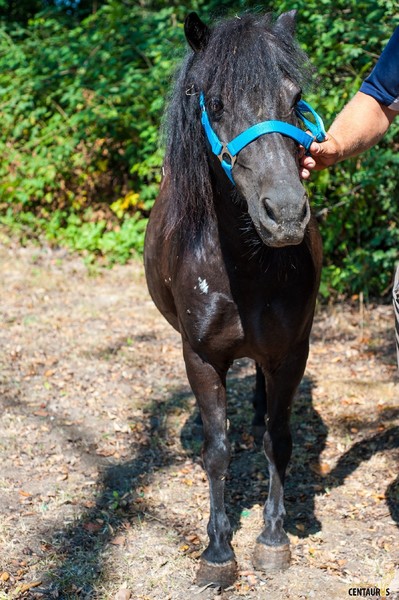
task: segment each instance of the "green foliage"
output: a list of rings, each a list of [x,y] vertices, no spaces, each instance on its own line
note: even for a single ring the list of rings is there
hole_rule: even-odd
[[[321,290],[325,297],[339,294],[350,295],[363,291],[366,296],[380,296],[388,293],[392,280],[394,263],[399,259],[399,221],[397,212],[399,192],[399,162],[398,123],[393,124],[389,133],[379,145],[360,157],[346,161],[329,170],[313,176],[309,187],[316,211],[322,218],[321,227],[324,245],[325,265]],[[306,96],[323,116],[327,127],[331,124],[335,116],[358,90],[363,80],[371,70],[392,33],[399,14],[397,3],[390,0],[291,0],[283,0],[279,5],[280,11],[298,8],[298,38],[317,70],[317,81],[313,91]]]
[[[189,1],[139,0],[82,0],[78,2],[16,2],[0,0],[0,115],[2,126],[0,134],[0,221],[20,231],[22,235],[45,235],[54,243],[66,244],[89,255],[106,255],[109,261],[126,261],[133,253],[142,251],[145,224],[159,186],[162,155],[158,132],[173,71],[184,51],[183,20],[188,11],[197,10],[208,20],[229,11],[233,14],[259,3],[248,0],[199,0]],[[325,265],[322,292],[325,297],[360,292],[374,296],[388,293],[399,244],[398,223],[398,126],[394,125],[381,144],[357,159],[342,163],[313,177],[309,187],[316,212],[320,215],[325,254]],[[298,8],[298,38],[315,66],[317,81],[312,92],[306,91],[306,97],[324,117],[327,126],[355,92],[377,59],[399,16],[397,3],[392,0],[282,0],[275,4],[276,12]]]
[[[3,159],[0,165],[0,202],[3,210],[11,206],[15,215],[31,213],[47,229],[49,236],[72,242],[77,249],[84,247],[93,251],[108,252],[120,241],[121,245],[120,257],[127,258],[128,235],[132,235],[131,250],[142,247],[142,229],[159,186],[162,155],[158,142],[158,132],[165,96],[175,59],[175,46],[181,45],[182,27],[177,24],[176,8],[164,8],[155,12],[133,5],[127,11],[125,3],[110,1],[94,14],[78,23],[44,13],[37,14],[26,30],[14,24],[0,30],[0,83],[2,128],[0,150]],[[62,216],[66,224],[55,232],[52,219],[54,213]],[[105,227],[105,223],[113,223],[113,234]],[[75,218],[81,221],[81,243],[78,232],[79,226]]]
[[[96,12],[99,7],[103,4],[105,0],[0,0],[0,19],[9,22],[16,22],[26,25],[28,21],[41,11],[47,9],[70,17],[79,18],[83,18],[89,14]]]

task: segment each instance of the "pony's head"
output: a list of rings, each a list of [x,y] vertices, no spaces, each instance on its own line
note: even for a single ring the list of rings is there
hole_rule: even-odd
[[[180,144],[185,147],[186,170],[180,155],[180,172],[188,173],[191,165],[191,191],[202,197],[203,215],[208,211],[206,198],[212,178],[218,186],[227,191],[233,187],[216,156],[212,152],[201,125],[200,96],[202,92],[210,124],[218,139],[226,144],[242,132],[262,121],[277,120],[296,125],[295,106],[300,98],[302,85],[308,74],[306,58],[294,42],[295,11],[281,15],[275,22],[270,15],[247,14],[220,23],[212,30],[193,12],[185,20],[185,33],[192,50],[181,73],[176,92],[181,96],[180,110],[174,112],[172,127],[178,122],[186,124],[180,127]],[[278,132],[260,137],[243,148],[236,157],[233,172],[236,189],[247,205],[249,214],[259,236],[266,245],[278,247],[301,243],[310,217],[309,201],[298,174],[298,144]]]

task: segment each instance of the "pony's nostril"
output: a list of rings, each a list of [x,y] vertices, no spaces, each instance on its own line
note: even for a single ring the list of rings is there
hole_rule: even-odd
[[[264,205],[267,216],[273,221],[276,222],[276,216],[268,201],[267,197],[265,200],[264,198]]]
[[[305,221],[308,217],[309,211],[309,207],[308,202],[305,202],[302,211],[301,218],[301,222]]]

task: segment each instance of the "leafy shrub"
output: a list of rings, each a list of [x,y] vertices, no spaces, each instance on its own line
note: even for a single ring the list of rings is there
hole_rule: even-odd
[[[176,27],[176,10],[172,7],[150,11],[133,4],[127,11],[126,4],[113,0],[102,6],[98,12],[80,21],[71,20],[58,12],[38,13],[25,29],[14,23],[0,29],[0,82],[2,130],[0,136],[0,207],[4,213],[10,206],[17,222],[27,212],[36,217],[36,229],[46,231],[50,238],[66,240],[76,248],[109,253],[119,239],[124,249],[114,255],[126,260],[129,232],[131,249],[142,250],[142,230],[158,189],[162,156],[158,140],[158,130],[168,83],[175,59],[174,47],[181,39],[181,27]]]
[[[350,295],[363,291],[365,295],[375,297],[387,295],[391,285],[394,263],[399,257],[399,222],[397,210],[399,191],[399,161],[398,124],[394,124],[385,138],[379,145],[361,156],[341,163],[328,171],[313,175],[309,186],[316,212],[320,215],[325,257],[325,265],[321,290],[324,296]],[[392,33],[399,14],[397,3],[390,0],[300,0],[284,1],[280,3],[280,10],[299,9],[298,37],[317,70],[317,83],[308,98],[324,117],[327,126],[359,88],[363,80],[371,70]]]
[[[100,2],[98,11],[91,15],[92,2],[75,3],[74,13],[51,9],[38,13],[41,2],[29,3],[14,3],[16,14],[0,26],[0,115],[2,126],[0,133],[0,209],[3,222],[24,233],[46,234],[55,243],[64,243],[85,252],[108,255],[110,261],[127,260],[132,253],[142,249],[145,224],[159,185],[162,154],[158,133],[172,73],[184,49],[182,22],[188,10],[198,10],[206,20],[230,10],[234,13],[259,3],[246,0],[198,0],[183,2],[112,0]],[[309,186],[315,211],[320,217],[325,253],[325,266],[322,287],[323,296],[351,295],[363,291],[366,295],[380,296],[388,293],[399,245],[398,222],[398,125],[394,125],[383,141],[367,153],[314,176]],[[317,69],[317,81],[312,92],[308,91],[306,97],[324,117],[327,125],[357,90],[377,59],[399,16],[395,0],[280,0],[276,6],[277,12],[298,8],[298,38]],[[0,17],[7,2],[0,0]]]

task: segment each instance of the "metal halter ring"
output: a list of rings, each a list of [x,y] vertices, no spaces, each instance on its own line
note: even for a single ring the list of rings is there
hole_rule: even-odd
[[[230,152],[227,147],[227,143],[222,146],[221,152],[217,155],[221,163],[225,163],[232,168],[237,160],[237,156],[233,156]]]

